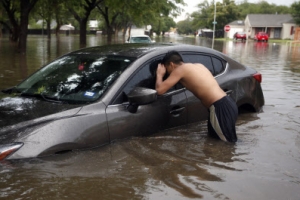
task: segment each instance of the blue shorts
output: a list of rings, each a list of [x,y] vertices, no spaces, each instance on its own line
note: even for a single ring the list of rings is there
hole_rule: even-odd
[[[224,97],[215,102],[210,106],[209,111],[208,128],[208,132],[211,136],[220,138],[221,140],[231,142],[235,142],[237,141],[236,130],[235,124],[238,116],[238,109],[236,104],[232,98],[228,96],[224,96]]]

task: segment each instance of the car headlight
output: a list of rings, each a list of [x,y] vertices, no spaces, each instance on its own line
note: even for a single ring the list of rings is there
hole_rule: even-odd
[[[10,155],[15,152],[23,146],[23,143],[19,142],[15,142],[17,143],[13,143],[0,145],[0,161],[3,160]]]

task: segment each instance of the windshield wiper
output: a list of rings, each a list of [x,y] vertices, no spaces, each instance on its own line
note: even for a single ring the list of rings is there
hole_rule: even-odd
[[[21,93],[22,91],[15,86],[10,88],[4,89],[0,92],[2,92],[7,94],[16,93]]]
[[[55,97],[51,96],[43,95],[44,94],[30,93],[21,93],[21,96],[25,96],[32,97],[42,98],[44,100],[49,102],[60,103],[67,103],[67,102],[59,100]]]

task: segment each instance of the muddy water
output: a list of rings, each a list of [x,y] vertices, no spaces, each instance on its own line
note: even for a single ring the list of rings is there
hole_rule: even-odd
[[[237,126],[238,142],[234,145],[211,139],[207,137],[206,123],[195,124],[182,128],[165,131],[145,138],[137,137],[115,142],[111,144],[100,148],[82,152],[74,152],[44,159],[36,159],[11,163],[0,163],[0,198],[7,199],[159,199],[241,199],[245,200],[262,199],[287,199],[300,200],[300,46],[291,47],[284,43],[257,43],[250,41],[245,43],[229,41],[225,42],[215,41],[215,49],[224,52],[239,61],[256,69],[264,75],[262,85],[265,97],[265,105],[261,113],[246,113],[239,115]],[[43,64],[54,58],[67,52],[78,48],[78,37],[62,37],[58,43],[54,38],[50,43],[40,37],[30,37],[27,56],[21,56],[14,53],[14,46],[5,39],[0,39],[0,89],[16,84]],[[211,41],[197,38],[180,38],[157,39],[157,41],[168,41],[193,44],[211,47]],[[90,36],[88,40],[88,46],[92,46],[105,43],[101,38]],[[123,41],[119,39],[116,43]]]

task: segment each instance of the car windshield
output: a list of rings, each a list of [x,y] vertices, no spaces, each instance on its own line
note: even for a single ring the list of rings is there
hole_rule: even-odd
[[[22,95],[43,97],[46,101],[48,99],[60,101],[64,101],[70,103],[87,103],[99,99],[102,95],[128,66],[133,62],[134,58],[114,56],[106,56],[83,54],[71,54],[60,58],[54,61],[35,73],[16,87],[15,91],[20,92]]]
[[[147,37],[131,37],[130,40],[131,43],[151,43],[151,39]]]

